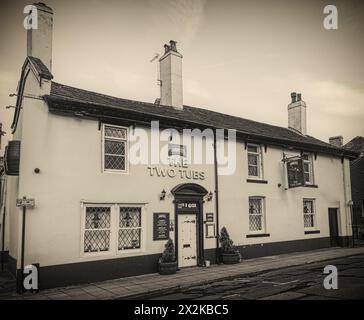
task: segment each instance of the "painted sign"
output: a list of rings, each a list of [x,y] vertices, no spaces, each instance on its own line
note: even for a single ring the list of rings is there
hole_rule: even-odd
[[[198,211],[198,203],[196,202],[178,202],[177,205],[177,209],[178,211],[189,212],[194,212]]]
[[[153,240],[164,240],[169,239],[170,224],[169,219],[169,213],[154,213],[153,218]]]
[[[25,198],[20,198],[16,199],[16,207],[23,207],[30,208],[34,208],[35,204],[35,199],[31,198],[28,198],[30,199],[23,197]]]
[[[214,220],[213,213],[206,213],[206,222],[213,222]]]
[[[288,183],[288,187],[291,188],[297,187],[306,185],[305,184],[304,177],[303,160],[301,158],[289,160],[287,162],[287,171]]]

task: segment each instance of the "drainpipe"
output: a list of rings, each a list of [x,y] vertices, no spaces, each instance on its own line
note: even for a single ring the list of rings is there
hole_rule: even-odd
[[[5,175],[2,175],[4,176],[0,178],[0,186],[2,186],[0,204],[0,208],[4,205],[3,211],[2,228],[2,239],[1,258],[0,256],[1,262],[1,271],[4,271],[4,265],[5,253],[4,255],[5,247],[5,233],[6,213],[6,206],[5,202],[6,192],[6,184]]]
[[[219,247],[219,198],[219,194],[218,173],[217,153],[217,149],[216,130],[215,129],[214,138],[214,163],[215,183],[215,195],[216,225],[216,233],[217,231],[216,238],[216,262],[218,263],[220,262]]]

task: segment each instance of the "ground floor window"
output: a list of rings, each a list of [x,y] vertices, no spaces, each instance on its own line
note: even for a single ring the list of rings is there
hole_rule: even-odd
[[[315,203],[314,199],[305,199],[303,200],[303,204],[304,224],[304,228],[314,228],[315,226]]]
[[[264,198],[262,197],[249,197],[249,229],[250,233],[257,233],[264,232],[265,225],[264,208]]]
[[[143,206],[134,206],[117,204],[101,205],[85,205],[83,220],[83,254],[100,253],[116,253],[122,251],[128,251],[142,249],[142,235],[143,227],[142,218]]]

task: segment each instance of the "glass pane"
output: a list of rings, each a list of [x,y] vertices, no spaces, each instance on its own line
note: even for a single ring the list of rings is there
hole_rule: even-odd
[[[309,163],[305,162],[303,164],[304,170],[305,172],[309,172]]]
[[[257,166],[253,166],[249,165],[248,168],[248,175],[251,176],[258,176],[258,168]]]
[[[125,170],[125,157],[123,156],[117,156],[105,155],[105,169],[121,170]]]
[[[310,174],[309,173],[306,173],[304,174],[305,178],[305,182],[310,182]]]
[[[311,213],[315,212],[313,210],[313,201],[311,200],[307,200],[303,202],[303,205],[304,213]]]
[[[141,225],[141,208],[135,207],[121,207],[120,210],[119,223],[119,227],[122,228],[131,228],[140,227]]]
[[[248,145],[248,152],[253,152],[257,153],[258,152],[258,148],[259,147],[255,146]]]
[[[121,141],[105,140],[104,146],[105,148],[105,154],[126,155],[125,154],[125,142]]]
[[[103,229],[110,228],[110,207],[87,207],[86,210],[86,215],[85,228],[88,229]]]
[[[249,213],[252,214],[262,213],[262,199],[249,199]]]
[[[248,164],[251,165],[258,165],[258,156],[256,155],[248,154]]]
[[[84,252],[98,252],[107,251],[109,250],[110,236],[110,230],[86,230],[84,236]]]
[[[105,126],[105,136],[108,137],[118,138],[126,140],[126,129],[121,128],[111,127]]]
[[[121,229],[119,230],[118,239],[118,249],[120,250],[131,249],[135,249],[140,248],[141,230],[142,229]]]
[[[249,218],[249,230],[252,231],[261,231],[262,229],[262,215],[250,215]]]
[[[312,214],[305,214],[304,217],[304,227],[314,227],[314,219]]]

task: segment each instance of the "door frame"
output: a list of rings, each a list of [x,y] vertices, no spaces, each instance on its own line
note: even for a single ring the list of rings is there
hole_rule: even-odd
[[[179,249],[178,228],[178,213],[185,214],[192,213],[196,214],[196,240],[197,266],[204,266],[204,241],[203,218],[203,208],[204,198],[208,192],[205,188],[197,184],[191,183],[186,183],[184,184],[180,184],[173,188],[171,192],[174,196],[175,216],[174,214],[175,224],[175,246],[176,258],[178,262]],[[187,208],[181,209],[177,207],[182,203],[190,203],[196,204],[196,207],[191,209]]]

